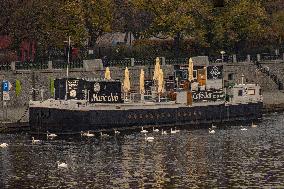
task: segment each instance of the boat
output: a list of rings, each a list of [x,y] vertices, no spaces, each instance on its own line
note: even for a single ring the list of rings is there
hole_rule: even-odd
[[[58,134],[69,134],[78,133],[85,131],[119,130],[127,128],[170,125],[176,126],[180,125],[187,126],[207,124],[209,125],[237,121],[256,120],[262,116],[262,100],[261,89],[258,84],[248,84],[243,82],[228,87],[224,87],[223,71],[223,65],[193,66],[191,58],[188,65],[183,67],[179,66],[175,69],[174,76],[169,80],[163,82],[161,81],[153,80],[151,85],[142,78],[140,81],[146,89],[130,93],[120,80],[87,78],[59,78],[54,80],[55,92],[54,98],[40,101],[30,101],[29,106],[29,123],[31,133],[46,133],[47,131]],[[181,73],[187,73],[185,77]]]

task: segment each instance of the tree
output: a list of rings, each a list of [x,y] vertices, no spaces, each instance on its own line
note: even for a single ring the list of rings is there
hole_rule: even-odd
[[[264,38],[268,28],[266,26],[268,16],[265,10],[260,1],[254,0],[240,0],[236,1],[232,0],[227,0],[224,8],[222,12],[215,18],[214,25],[214,36],[215,42],[220,44],[221,47],[225,48],[230,51],[238,52],[245,49],[246,45],[257,44],[254,42],[257,42]]]

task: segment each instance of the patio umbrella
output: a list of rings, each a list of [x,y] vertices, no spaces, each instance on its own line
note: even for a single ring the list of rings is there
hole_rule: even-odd
[[[145,93],[144,80],[144,71],[145,70],[141,69],[140,78],[140,94],[144,94]]]
[[[111,80],[110,71],[109,67],[106,67],[105,74],[105,79],[107,80]]]
[[[123,89],[125,93],[128,93],[130,89],[130,85],[129,72],[128,68],[126,67],[125,71],[125,75],[123,85],[124,83],[123,88]]]
[[[153,80],[158,81],[159,77],[160,69],[160,60],[157,56],[156,61],[155,68],[154,69],[154,73]]]
[[[193,63],[192,58],[189,59],[188,72],[188,80],[191,82],[193,79]]]

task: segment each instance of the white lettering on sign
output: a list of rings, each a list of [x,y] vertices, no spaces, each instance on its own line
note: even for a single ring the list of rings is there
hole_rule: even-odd
[[[119,97],[116,93],[115,96],[112,92],[110,95],[103,95],[93,94],[93,101],[96,102],[117,102],[119,99]]]
[[[3,91],[3,101],[9,101],[10,99],[10,97],[9,92]]]

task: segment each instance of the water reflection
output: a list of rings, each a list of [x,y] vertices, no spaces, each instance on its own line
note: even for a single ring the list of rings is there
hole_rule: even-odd
[[[154,136],[154,142],[145,141],[144,136],[139,132],[125,131],[116,137],[112,136],[101,140],[98,134],[95,138],[83,138],[79,137],[59,138],[52,140],[45,140],[39,145],[32,145],[31,136],[22,134],[12,135],[0,134],[0,143],[6,142],[11,145],[6,149],[0,149],[0,188],[40,188],[44,187],[53,188],[169,188],[186,188],[199,187],[203,188],[222,187],[271,187],[275,188],[283,186],[284,181],[283,126],[284,114],[266,115],[256,128],[247,127],[248,131],[241,131],[240,127],[230,126],[223,128],[217,128],[215,134],[209,134],[207,129],[191,130],[183,130],[179,133],[163,135],[159,133],[150,133],[149,136]],[[58,169],[56,161],[68,163],[68,169]]]

